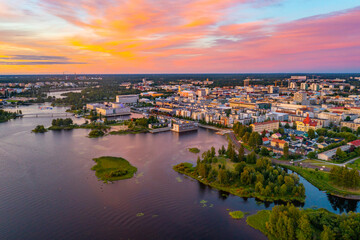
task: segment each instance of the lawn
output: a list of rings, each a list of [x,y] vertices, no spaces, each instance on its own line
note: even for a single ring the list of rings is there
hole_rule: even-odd
[[[121,180],[131,178],[133,177],[137,170],[137,168],[133,166],[126,160],[122,158],[107,156],[93,159],[97,164],[93,167],[92,166],[92,170],[96,171],[95,174],[99,179],[105,182]]]
[[[269,239],[273,239],[269,234],[266,228],[266,222],[270,220],[269,219],[271,211],[269,210],[263,210],[259,211],[255,214],[247,217],[247,221],[246,219],[247,224],[256,229],[261,231],[263,233],[269,237]]]
[[[358,159],[353,162],[354,163],[347,164],[347,167],[358,170],[360,170],[360,159]]]

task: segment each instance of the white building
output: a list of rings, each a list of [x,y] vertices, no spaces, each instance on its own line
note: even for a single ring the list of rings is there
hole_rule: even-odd
[[[137,103],[138,99],[139,101],[139,96],[137,95],[117,95],[116,97],[116,101],[117,103],[130,104]]]

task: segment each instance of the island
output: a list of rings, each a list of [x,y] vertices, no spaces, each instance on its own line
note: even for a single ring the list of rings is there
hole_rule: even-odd
[[[32,131],[32,132],[37,133],[43,133],[47,132],[47,129],[43,126],[45,125],[37,125]]]
[[[195,147],[193,148],[189,148],[189,150],[188,148],[189,152],[194,153],[196,154],[200,152],[200,149],[199,149]]]
[[[91,170],[95,171],[95,175],[97,176],[99,180],[101,180],[105,182],[111,182],[126,179],[132,178],[137,171],[137,168],[131,165],[128,161],[123,158],[119,157],[104,156],[102,157],[92,159],[96,162],[96,165],[91,168]]]
[[[257,159],[256,153],[250,153],[247,157],[243,156],[239,157],[230,143],[227,150],[223,147],[219,150],[217,156],[214,147],[202,154],[202,159],[198,158],[196,167],[189,163],[181,163],[172,167],[176,171],[199,181],[204,184],[214,188],[220,190],[242,197],[254,197],[261,200],[272,202],[278,200],[289,202],[293,201],[304,202],[305,198],[305,189],[302,183],[299,182],[299,177],[294,174],[288,174],[285,170],[278,166],[273,166],[269,158],[264,157]]]
[[[253,215],[247,217],[247,223],[252,227],[259,230],[267,236],[271,240],[304,239],[355,239],[359,239],[360,225],[360,214],[351,212],[339,215],[330,212],[324,209],[300,209],[289,204],[287,205],[280,205],[274,206],[272,210],[262,210]]]

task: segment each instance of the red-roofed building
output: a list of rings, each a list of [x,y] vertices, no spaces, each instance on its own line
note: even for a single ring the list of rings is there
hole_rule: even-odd
[[[360,140],[354,140],[354,141],[347,143],[347,144],[356,147],[354,148],[360,147]]]

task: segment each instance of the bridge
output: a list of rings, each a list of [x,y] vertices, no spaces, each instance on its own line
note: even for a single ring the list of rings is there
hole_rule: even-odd
[[[17,116],[20,117],[27,117],[31,118],[46,117],[61,117],[74,116],[74,114],[72,113],[31,113],[29,114],[21,114]]]

